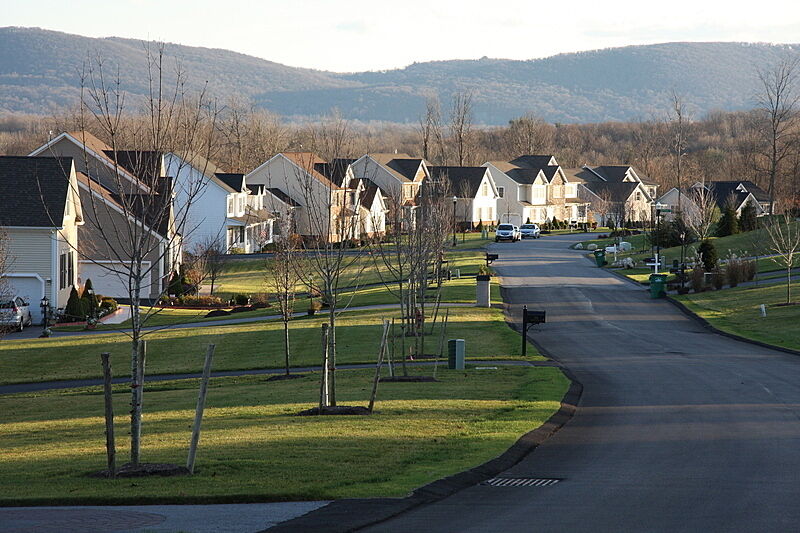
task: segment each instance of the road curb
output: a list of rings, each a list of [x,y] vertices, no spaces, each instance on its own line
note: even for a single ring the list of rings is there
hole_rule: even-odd
[[[739,341],[774,350],[794,355],[800,356],[800,350],[796,350],[759,341],[724,331],[712,325],[709,321],[692,311],[685,305],[681,302],[668,295],[665,299],[680,310],[683,314],[699,323],[700,325],[714,333]]]
[[[514,466],[565,425],[575,415],[584,387],[566,367],[558,366],[570,381],[570,386],[561,401],[559,409],[542,425],[521,436],[512,446],[496,458],[463,472],[432,482],[413,491],[411,495],[405,498],[346,499],[335,501],[326,506],[302,516],[282,523],[265,530],[271,533],[306,532],[344,533],[354,531],[386,521],[402,513],[423,505],[434,503],[465,489],[478,484]],[[529,337],[528,340],[536,346],[540,353],[555,361],[537,342]],[[511,321],[506,320],[508,326],[516,330]]]
[[[541,426],[523,435],[510,448],[494,459],[466,471],[435,481],[417,489],[408,497],[400,499],[386,498],[337,500],[326,506],[302,516],[282,523],[265,530],[271,533],[291,532],[296,533],[311,532],[344,533],[354,531],[386,521],[402,513],[423,505],[434,503],[465,489],[473,486],[511,468],[562,427],[572,418],[578,406],[583,387],[568,371],[561,368],[571,381],[571,385],[562,400],[560,408]]]

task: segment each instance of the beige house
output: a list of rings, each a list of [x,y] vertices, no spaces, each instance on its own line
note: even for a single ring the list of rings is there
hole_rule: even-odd
[[[359,228],[358,213],[353,207],[357,197],[356,187],[351,188],[349,180],[341,187],[325,176],[328,163],[312,152],[285,152],[276,155],[246,175],[247,183],[251,185],[263,185],[270,194],[266,204],[280,200],[283,209],[292,208],[293,226],[297,233],[307,238],[323,238],[333,240],[359,238]]]
[[[7,271],[1,273],[10,297],[18,296],[29,302],[34,324],[43,320],[40,302],[46,296],[53,309],[64,309],[71,289],[77,283],[78,229],[83,223],[83,214],[77,192],[76,173],[72,158],[66,157],[45,157],[37,158],[0,156],[0,227],[6,236],[8,247]]]

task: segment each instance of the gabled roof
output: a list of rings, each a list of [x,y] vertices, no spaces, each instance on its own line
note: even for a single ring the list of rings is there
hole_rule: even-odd
[[[639,182],[608,182],[598,181],[596,182],[586,183],[585,187],[601,198],[607,196],[609,201],[614,202],[625,202],[639,186]]]
[[[548,165],[549,166],[542,167],[541,171],[542,171],[546,178],[548,182],[552,182],[558,171],[559,166]]]
[[[373,206],[374,201],[378,196],[379,187],[375,183],[368,179],[364,179],[365,188],[361,191],[359,201],[360,205],[366,208],[366,209],[371,210]]]
[[[118,165],[133,175],[145,180],[147,183],[151,183],[162,175],[161,161],[163,153],[155,151],[127,150],[117,150],[115,153],[112,149],[108,149],[103,152],[109,159],[114,160],[115,154]]]
[[[769,202],[769,194],[753,182],[748,180],[743,180],[739,181],[714,181],[710,184],[715,187],[731,187],[740,189],[751,194],[760,202]]]
[[[621,182],[626,178],[628,171],[631,167],[628,165],[603,165],[601,166],[591,167],[591,170],[599,175],[608,182]]]
[[[0,156],[0,226],[43,227],[62,227],[67,196],[70,185],[69,179],[73,163],[71,157],[40,157]]]
[[[301,207],[301,204],[293,199],[285,192],[278,188],[266,188],[267,191],[280,201],[292,207]]]
[[[558,166],[553,155],[536,155],[532,154],[530,155],[523,155],[510,161],[510,163],[519,167],[534,169],[543,168],[549,166]]]
[[[281,155],[290,160],[293,164],[324,185],[333,189],[338,189],[338,186],[317,170],[317,165],[328,163],[315,154],[310,152],[282,152]]]
[[[343,158],[335,158],[330,163],[324,162],[314,164],[314,169],[339,187],[343,187],[345,186],[344,182],[349,165],[356,161],[355,159]]]
[[[487,171],[486,167],[469,167],[447,166],[432,166],[428,168],[432,179],[447,179],[450,181],[451,189],[456,196],[462,197],[462,194],[468,194],[464,197],[474,198],[478,194],[480,185],[485,177]]]
[[[403,153],[394,154],[388,153],[375,153],[367,155],[377,163],[382,166],[400,181],[405,182],[414,180],[416,174],[423,162],[422,158],[414,158],[407,154]]]
[[[601,181],[603,180],[601,178],[587,168],[566,168],[562,169],[569,183],[589,183]]]
[[[734,208],[738,210],[750,195],[750,191],[743,191],[738,187],[742,182],[734,181],[725,181],[723,182],[715,182],[707,183],[707,188],[713,196],[715,202],[720,209],[724,209],[730,200],[734,203]]]
[[[218,172],[213,175],[233,190],[237,192],[246,192],[246,187],[244,178],[244,174],[240,173],[222,173]]]
[[[517,183],[525,185],[526,184],[533,184],[542,171],[541,169],[513,168],[512,169],[504,172],[504,173]]]

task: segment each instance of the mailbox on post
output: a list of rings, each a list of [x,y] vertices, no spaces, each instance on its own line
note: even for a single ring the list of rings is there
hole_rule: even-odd
[[[522,339],[522,356],[526,356],[527,348],[527,332],[530,325],[541,324],[546,322],[546,311],[542,310],[533,311],[528,309],[526,304],[523,308],[523,320],[522,328],[523,332]]]
[[[485,258],[487,266],[488,267],[491,263],[499,258],[499,254],[494,254],[486,253],[486,258]]]

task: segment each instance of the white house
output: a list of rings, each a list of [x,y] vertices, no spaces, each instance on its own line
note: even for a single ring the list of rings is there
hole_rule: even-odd
[[[492,225],[497,221],[497,206],[499,197],[496,185],[488,168],[481,167],[429,166],[431,180],[441,180],[449,182],[450,188],[456,201],[456,224],[472,228],[479,224]]]
[[[83,215],[77,192],[76,172],[72,159],[68,157],[19,157],[1,156],[0,161],[0,226],[7,240],[6,272],[0,272],[9,294],[2,297],[18,296],[29,303],[34,324],[43,321],[40,304],[43,297],[47,297],[53,309],[64,309],[71,289],[76,283],[78,266],[77,262],[78,228],[83,222]]]
[[[527,222],[542,223],[546,221],[549,216],[547,199],[549,182],[541,168],[534,169],[522,168],[508,162],[496,161],[491,161],[484,164],[491,179],[495,183],[498,197],[496,201],[498,218],[499,222],[508,222],[519,225]]]

